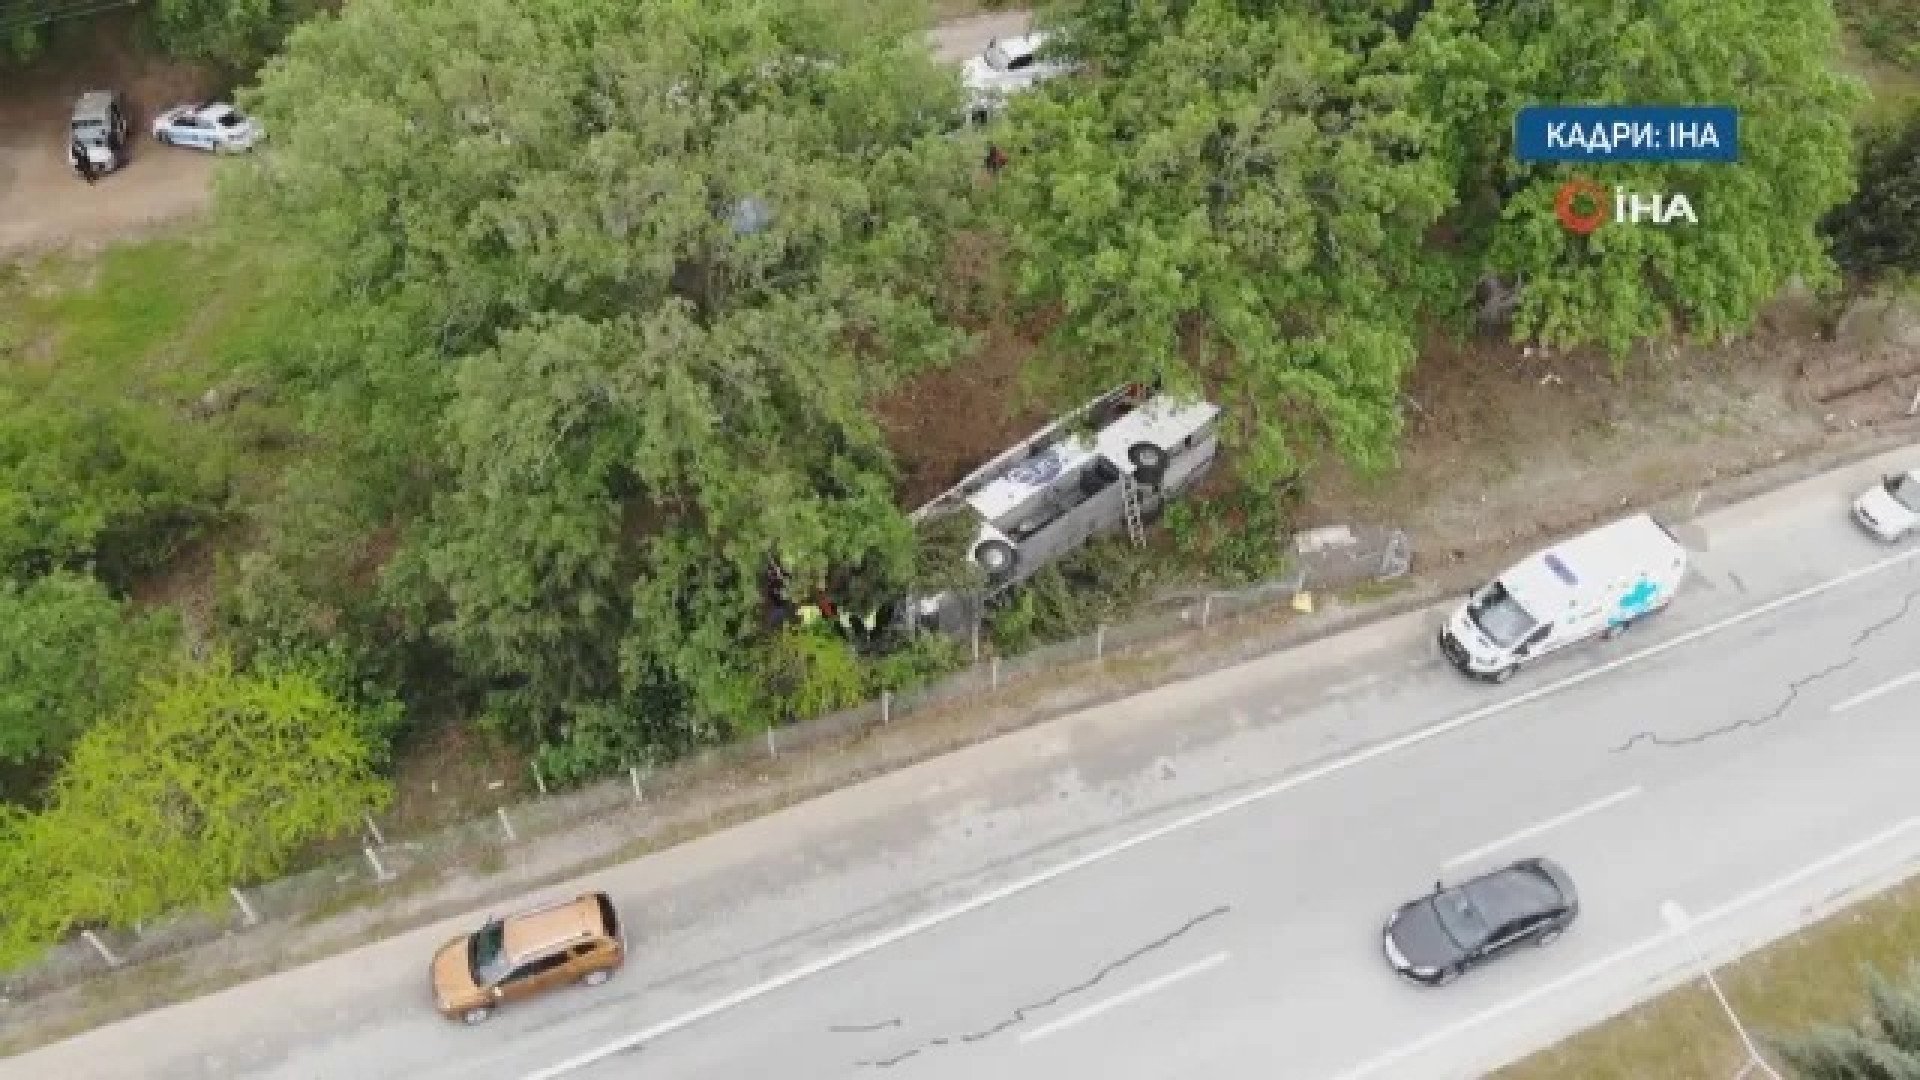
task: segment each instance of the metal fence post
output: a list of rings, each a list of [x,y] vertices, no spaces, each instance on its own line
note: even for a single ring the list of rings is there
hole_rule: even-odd
[[[363,846],[363,852],[374,873],[376,881],[383,882],[391,879],[394,875],[384,867],[373,847],[369,846]]]
[[[548,796],[548,789],[543,774],[537,762],[530,762],[530,768],[536,782],[537,789],[542,797]]]
[[[1913,398],[1910,402],[1907,412],[1908,417],[1920,412],[1920,387],[1917,387]]]
[[[229,892],[241,911],[245,925],[252,926],[258,924],[259,918],[256,911],[238,888],[230,886]]]
[[[1104,656],[1104,640],[1106,629],[1104,623],[1097,625],[1095,641],[1095,660],[1101,660]]]
[[[631,766],[629,771],[635,803],[643,803],[644,797],[640,775],[639,766]]]
[[[517,837],[507,814],[505,806],[503,806],[496,809],[497,818],[501,824],[508,843],[517,842]]]
[[[110,967],[115,968],[122,966],[122,961],[116,957],[92,930],[84,930],[82,935]]]
[[[375,845],[384,847],[386,843],[383,834],[369,813],[363,813],[363,821],[369,834]]]
[[[883,726],[890,724],[891,700],[891,694],[890,690],[883,689],[881,700],[881,721]]]
[[[1201,629],[1206,629],[1209,625],[1211,604],[1213,597],[1213,593],[1207,593],[1203,599],[1203,603],[1200,623]]]
[[[1000,683],[1000,669],[1001,661],[1000,656],[996,655],[991,658],[990,665],[990,689],[997,690]]]
[[[972,624],[971,635],[971,646],[973,663],[978,664],[980,657],[980,623],[977,621]]]
[[[775,732],[776,730],[775,725],[769,724],[765,731],[767,750],[770,757],[778,757],[778,751]]]

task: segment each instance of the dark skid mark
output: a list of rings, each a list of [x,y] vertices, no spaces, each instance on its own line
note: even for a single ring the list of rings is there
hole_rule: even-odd
[[[1178,928],[1107,964],[1085,981],[1066,988],[1043,1000],[1020,1007],[1006,1019],[989,1028],[960,1036],[958,1043],[971,1043],[984,1040],[1024,1021],[1030,1013],[1044,1010],[1071,996],[1090,990],[1118,970],[1155,951],[1164,948],[1203,923],[1231,912],[1231,906],[1222,905],[1192,918]],[[956,1040],[945,1037],[930,1040],[920,1046],[889,1058],[858,1062],[861,1067],[888,1068],[920,1053],[928,1047],[952,1045]]]
[[[863,1025],[838,1025],[829,1027],[829,1031],[833,1033],[867,1033],[900,1026],[902,1022],[901,1018],[896,1017],[886,1021]]]
[[[1624,752],[1643,742],[1662,747],[1677,747],[1698,744],[1743,728],[1757,728],[1780,718],[1794,703],[1804,688],[1848,668],[1858,661],[1858,650],[1872,638],[1907,617],[1920,597],[1920,589],[1907,591],[1900,607],[1894,614],[1868,626],[1858,634],[1849,647],[1847,658],[1790,683],[1786,694],[1777,706],[1760,716],[1738,720],[1729,724],[1683,736],[1663,736],[1653,731],[1643,731],[1634,735],[1612,752]]]

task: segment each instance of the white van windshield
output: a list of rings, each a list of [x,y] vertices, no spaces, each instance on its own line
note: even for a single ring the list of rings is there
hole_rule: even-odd
[[[1511,597],[1497,580],[1468,603],[1468,615],[1480,632],[1501,649],[1510,649],[1521,641],[1538,623]]]
[[[1892,497],[1910,512],[1920,514],[1920,483],[1911,472],[1886,479],[1883,486]]]

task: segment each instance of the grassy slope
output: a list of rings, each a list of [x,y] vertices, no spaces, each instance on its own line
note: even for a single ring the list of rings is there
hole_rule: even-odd
[[[1720,983],[1743,1022],[1754,1032],[1788,1035],[1825,1023],[1847,1023],[1863,1013],[1866,1003],[1864,971],[1869,966],[1898,977],[1920,958],[1920,883],[1911,882],[1746,957],[1719,972]],[[1495,1080],[1655,1080],[1734,1076],[1745,1054],[1726,1016],[1703,983],[1695,981],[1495,1074]]]
[[[215,416],[196,416],[196,405],[209,391],[257,381],[252,374],[276,349],[288,296],[275,294],[271,256],[256,249],[209,239],[188,227],[147,240],[119,246],[93,257],[52,256],[30,263],[0,267],[0,390],[42,409],[78,410],[102,417],[121,439],[140,439],[213,475],[228,477],[235,500],[243,503],[265,492],[293,451],[292,424],[282,408],[253,398]]]

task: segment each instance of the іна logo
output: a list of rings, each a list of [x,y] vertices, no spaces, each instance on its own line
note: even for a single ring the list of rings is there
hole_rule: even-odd
[[[1555,214],[1565,228],[1579,235],[1589,235],[1608,220],[1607,191],[1599,185],[1583,178],[1576,178],[1563,185],[1558,191],[1555,201]]]
[[[1576,177],[1561,186],[1556,195],[1554,209],[1556,217],[1566,229],[1578,235],[1587,236],[1611,220],[1631,224],[1649,223],[1664,226],[1678,220],[1698,225],[1698,218],[1685,194],[1641,193],[1618,187],[1611,189],[1612,199],[1608,199],[1609,190],[1584,177]]]

